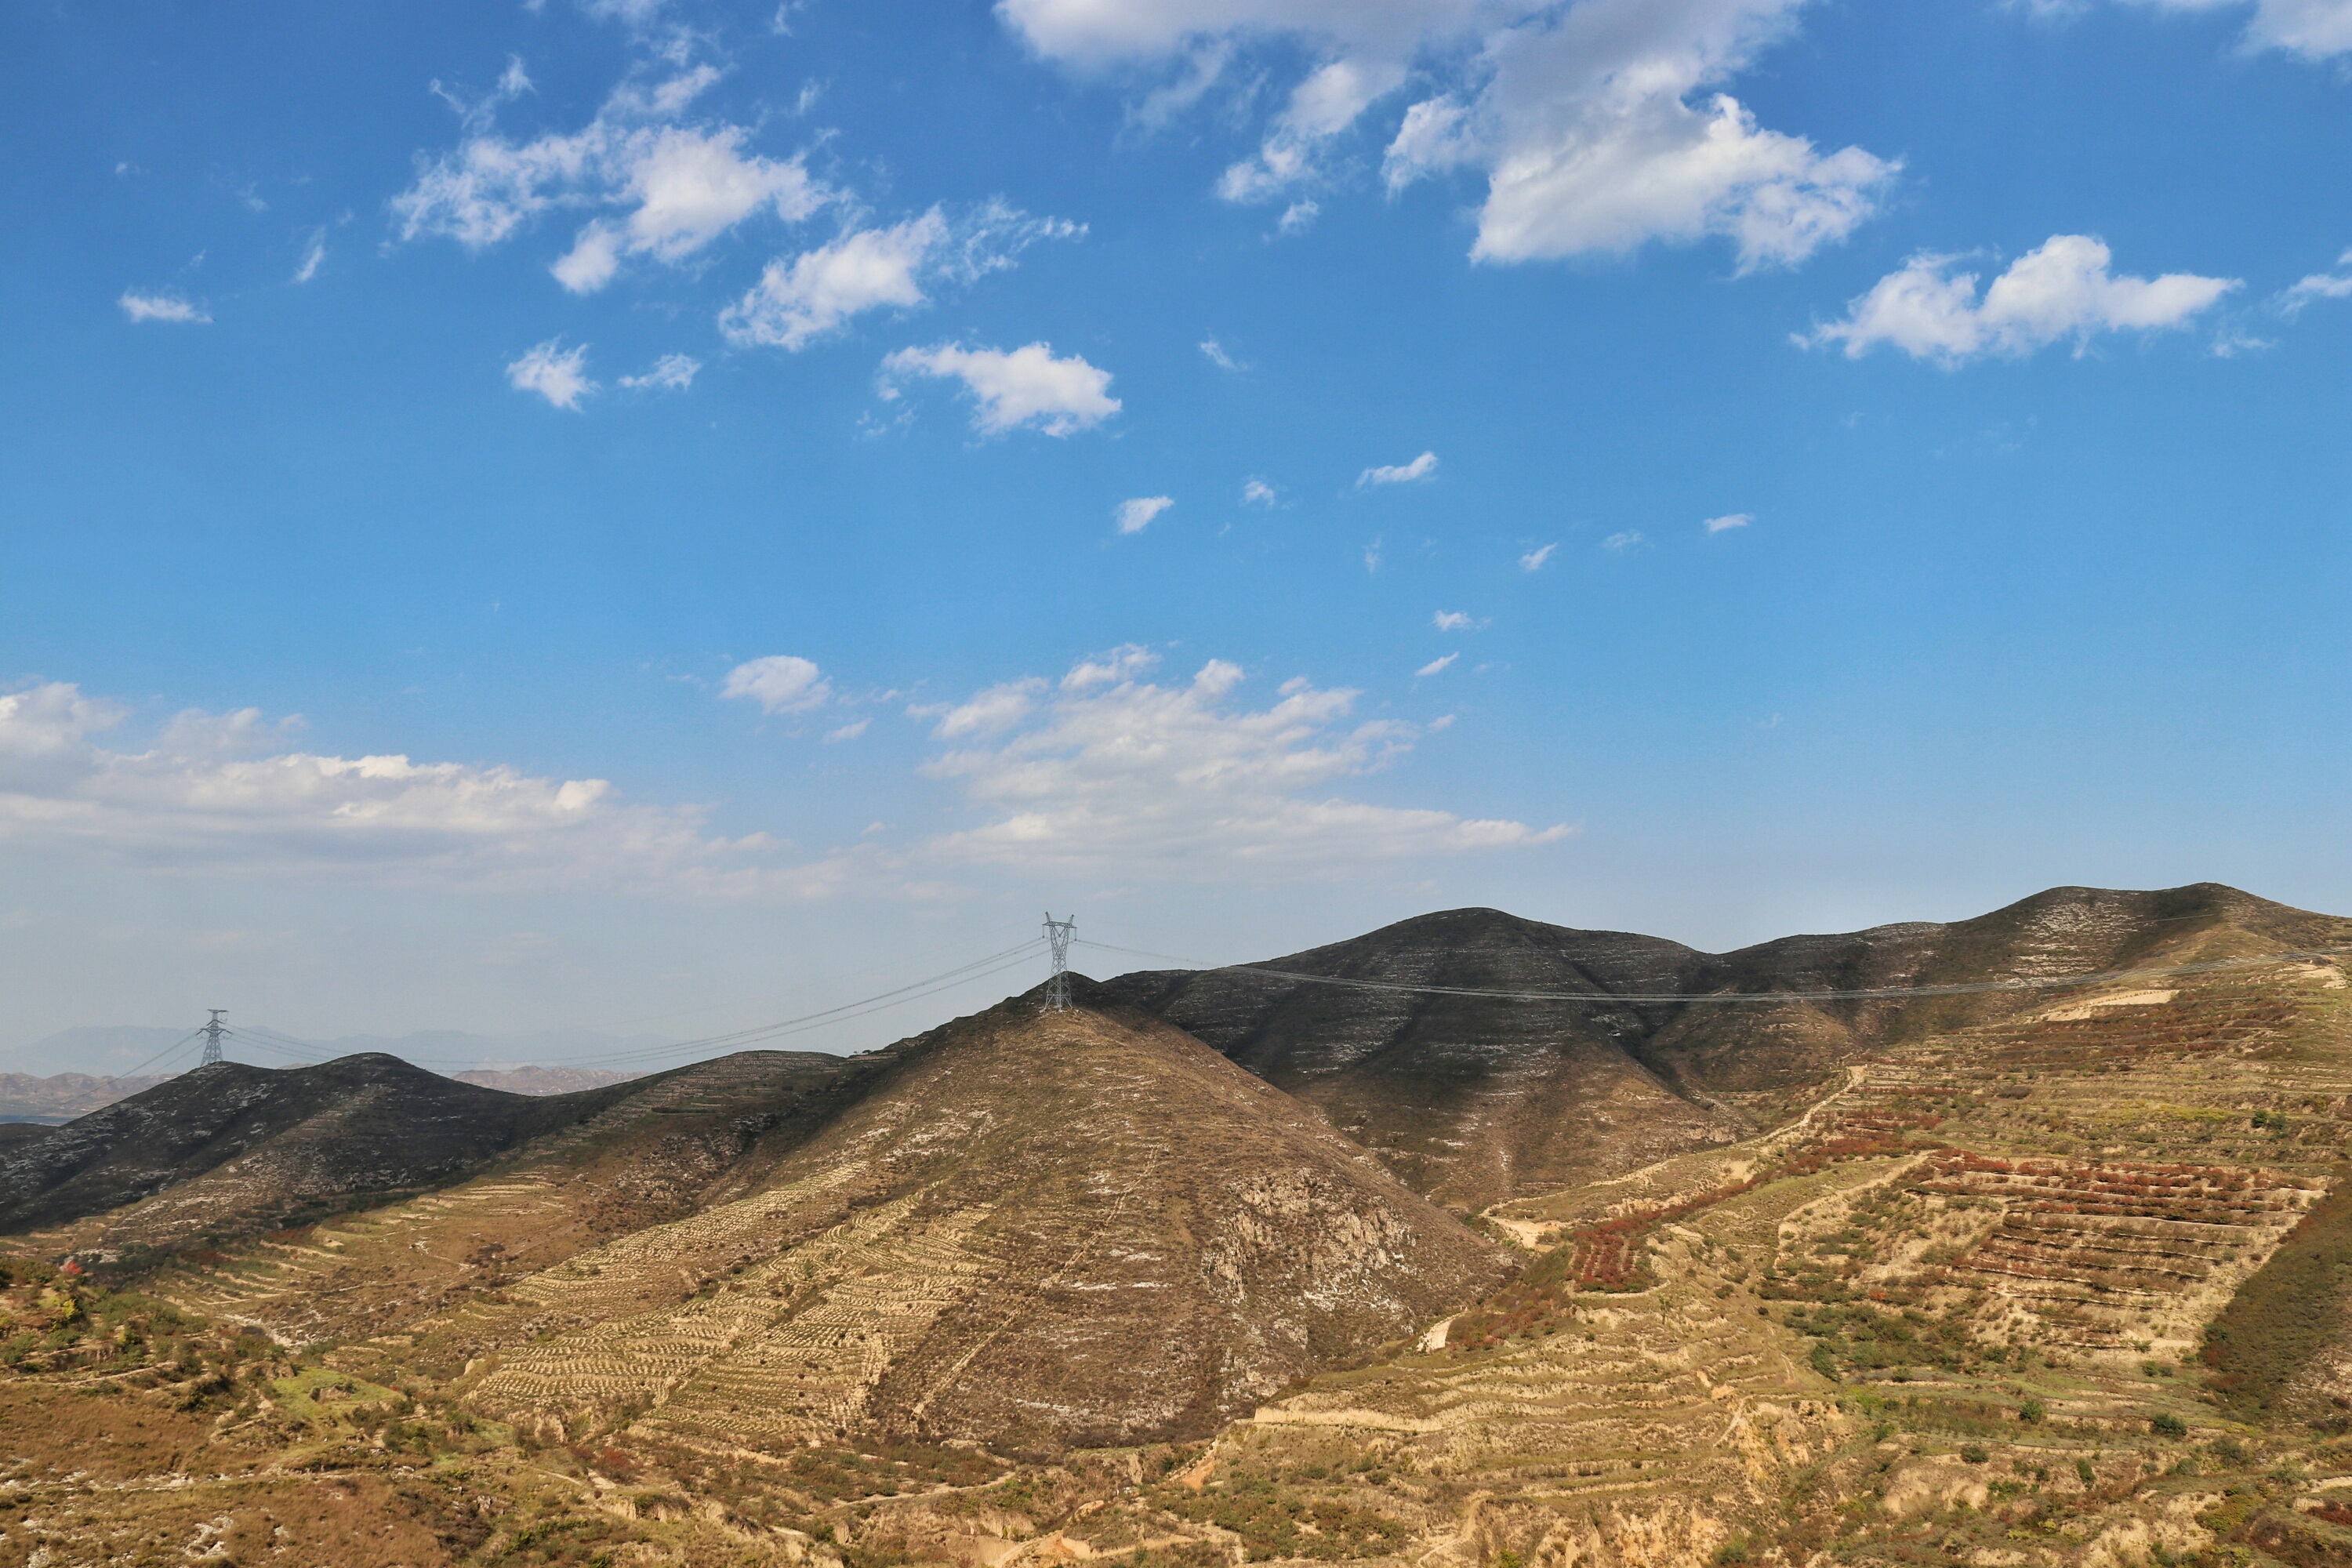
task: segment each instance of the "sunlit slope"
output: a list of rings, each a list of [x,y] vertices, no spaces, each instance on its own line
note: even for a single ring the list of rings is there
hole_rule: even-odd
[[[474,1405],[509,1419],[579,1411],[625,1412],[678,1439],[772,1447],[864,1430],[1045,1447],[1207,1432],[1317,1366],[1403,1336],[1490,1289],[1505,1274],[1498,1250],[1410,1192],[1305,1109],[1181,1033],[1147,1018],[1076,1010],[1054,1015],[1022,998],[893,1048],[895,1066],[818,1135],[777,1162],[754,1191],[685,1219],[628,1234],[415,1330],[417,1352],[475,1368],[466,1386]]]

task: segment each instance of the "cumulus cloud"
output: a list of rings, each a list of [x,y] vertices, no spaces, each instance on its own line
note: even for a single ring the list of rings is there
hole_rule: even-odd
[[[1278,493],[1273,486],[1261,479],[1253,477],[1245,480],[1242,489],[1241,501],[1243,505],[1270,508],[1278,503]]]
[[[1731,530],[1748,527],[1754,521],[1753,514],[1744,513],[1733,513],[1704,520],[1702,526],[1707,534],[1712,535]]]
[[[1518,568],[1524,573],[1531,574],[1540,570],[1556,552],[1559,545],[1555,542],[1546,544],[1518,557]]]
[[[2281,293],[2274,302],[2281,311],[2291,318],[2299,314],[2309,304],[2320,300],[2340,300],[2352,296],[2352,276],[2326,273],[2314,273],[2306,276]],[[2352,249],[2347,249],[2337,258],[2336,267],[2352,267]]]
[[[208,324],[212,319],[204,309],[177,295],[161,292],[142,292],[127,289],[118,299],[118,305],[131,322],[160,321],[171,323]]]
[[[1020,253],[1041,240],[1076,238],[1085,229],[1066,220],[1035,219],[1002,203],[990,203],[962,220],[951,223],[940,206],[892,226],[853,229],[824,246],[769,263],[758,282],[721,315],[720,327],[731,342],[798,350],[861,313],[881,308],[914,309],[928,302],[927,286],[966,281],[1013,266]]]
[[[1433,473],[1438,465],[1438,459],[1433,451],[1425,451],[1407,464],[1368,468],[1360,473],[1356,483],[1359,488],[1420,481]]]
[[[702,366],[699,362],[681,352],[662,355],[647,372],[640,375],[625,375],[617,379],[622,387],[640,390],[687,390]]]
[[[708,65],[676,73],[647,87],[625,83],[583,129],[514,142],[489,125],[507,89],[476,105],[457,101],[465,133],[457,148],[436,156],[419,155],[416,182],[391,204],[402,239],[445,237],[473,251],[494,247],[544,215],[564,210],[593,213],[551,270],[564,289],[579,294],[606,287],[630,257],[673,264],[687,260],[726,232],[764,210],[789,223],[806,218],[835,195],[808,174],[803,158],[773,159],[746,150],[751,132],[741,125],[685,125],[678,118],[719,74]]]
[[[1319,203],[1310,199],[1303,199],[1292,203],[1284,211],[1277,223],[1278,233],[1286,237],[1293,237],[1306,231],[1320,215],[1321,209]]]
[[[884,360],[885,377],[925,376],[961,381],[974,401],[973,426],[984,435],[1000,435],[1027,426],[1056,438],[1096,426],[1120,410],[1122,403],[1107,393],[1112,376],[1076,355],[1055,359],[1048,344],[1040,341],[1015,350],[968,349],[959,342],[896,352]]]
[[[998,14],[1039,53],[1085,68],[1160,65],[1185,72],[1191,102],[1247,47],[1271,42],[1313,61],[1274,114],[1257,151],[1225,170],[1217,189],[1229,201],[1268,201],[1329,176],[1329,148],[1370,118],[1390,124],[1382,176],[1392,195],[1424,178],[1471,170],[1488,184],[1472,255],[1484,262],[1513,263],[1720,237],[1734,245],[1741,269],[1796,263],[1868,218],[1900,164],[1855,147],[1823,151],[1801,136],[1765,127],[1725,88],[1792,28],[1802,0],[1406,0],[1371,5],[1349,0],[1003,0]],[[1408,81],[1435,89],[1385,117]],[[2336,4],[2341,0],[2268,0],[2264,3]]]
[[[925,845],[924,857],[946,863],[1203,880],[1349,873],[1372,863],[1547,843],[1566,836],[1566,827],[1538,829],[1516,821],[1468,820],[1447,812],[1368,804],[1329,793],[1340,782],[1375,773],[1409,751],[1418,731],[1397,721],[1351,720],[1357,691],[1319,689],[1302,679],[1284,683],[1271,705],[1254,709],[1233,700],[1245,679],[1237,666],[1212,658],[1189,681],[1164,685],[1139,679],[1140,666],[1063,682],[1049,696],[1044,681],[1022,683],[1019,706],[999,721],[994,740],[945,750],[923,764],[926,775],[958,784],[980,823]],[[995,701],[1003,686],[975,700]]]
[[[539,393],[554,406],[576,410],[581,397],[596,390],[599,384],[587,376],[584,366],[588,345],[583,344],[567,351],[560,348],[561,339],[552,339],[536,345],[506,367],[510,384],[519,390]]]
[[[1922,253],[1850,303],[1847,317],[1796,340],[1808,347],[1841,343],[1848,356],[1858,358],[1878,343],[1891,344],[1914,357],[1953,366],[1989,355],[2023,356],[2059,340],[2073,339],[2080,345],[2103,331],[2179,328],[2240,285],[2236,280],[2174,272],[2152,279],[2110,273],[2110,248],[2092,236],[2058,235],[2017,259],[1977,298],[1977,273],[1954,271],[1958,257]]]
[[[1432,677],[1442,672],[1459,659],[1461,654],[1457,652],[1444,655],[1433,660],[1415,670],[1414,674],[1417,679]]]
[[[1162,512],[1174,504],[1172,497],[1163,495],[1131,499],[1121,501],[1114,510],[1118,533],[1124,535],[1139,532]]]
[[[1432,625],[1440,632],[1483,629],[1491,623],[1486,618],[1475,618],[1465,613],[1440,610],[1434,613]]]
[[[772,715],[804,712],[822,706],[833,698],[832,689],[814,662],[795,656],[777,655],[752,659],[738,665],[728,674],[719,694],[724,698],[740,698],[757,702],[763,711]]]
[[[378,885],[538,891],[563,889],[697,894],[828,890],[841,882],[842,866],[785,869],[771,864],[776,845],[759,836],[731,841],[707,835],[699,810],[627,803],[606,780],[540,778],[503,765],[415,762],[404,755],[332,756],[280,749],[294,723],[269,724],[253,709],[223,715],[183,712],[146,748],[113,751],[100,742],[128,717],[121,706],[89,698],[71,683],[51,682],[0,697],[0,841],[51,856],[89,858],[158,869],[278,875],[311,873]]]

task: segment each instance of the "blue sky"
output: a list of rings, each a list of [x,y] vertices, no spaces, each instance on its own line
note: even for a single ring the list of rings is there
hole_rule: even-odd
[[[2352,0],[1898,5],[1657,0],[1007,0],[995,6],[545,0],[539,5],[15,8],[7,23],[0,556],[0,1048],[72,1024],[172,1023],[214,1005],[299,1034],[601,1026],[694,1035],[845,1000],[1019,941],[1049,904],[1105,941],[1217,961],[1280,952],[1468,902],[1725,947],[1790,931],[1971,914],[2051,884],[2228,881],[2304,906],[2352,910],[2346,742]],[[809,1041],[856,1047],[987,999],[987,985]]]

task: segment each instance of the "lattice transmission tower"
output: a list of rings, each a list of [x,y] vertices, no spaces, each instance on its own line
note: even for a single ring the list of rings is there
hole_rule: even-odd
[[[1067,952],[1075,930],[1075,917],[1057,922],[1047,910],[1045,921],[1045,932],[1051,952],[1052,970],[1046,994],[1046,1010],[1058,1012],[1068,1009],[1070,1002],[1067,971]]]
[[[222,1060],[221,1037],[227,1030],[222,1020],[227,1009],[209,1009],[211,1016],[210,1022],[201,1030],[207,1037],[200,1066],[213,1065]]]

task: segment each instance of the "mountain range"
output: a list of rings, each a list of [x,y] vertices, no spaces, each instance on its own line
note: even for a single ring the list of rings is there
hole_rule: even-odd
[[[28,1490],[50,1539],[68,1544],[260,1518],[326,1558],[396,1540],[404,1561],[1050,1564],[1113,1553],[1150,1566],[1331,1557],[1469,1567],[1960,1562],[1976,1568],[2352,1561],[2327,1485],[2352,1473],[2352,1205],[2337,1185],[2352,1152],[2352,924],[2208,884],[2153,893],[2058,888],[1975,920],[1784,939],[1727,954],[1463,909],[1248,966],[1072,979],[1066,1011],[1034,992],[863,1056],[752,1051],[575,1091],[528,1096],[438,1077],[383,1053],[279,1070],[220,1063],[0,1143],[0,1254],[6,1255],[0,1410],[67,1474],[104,1431],[120,1486]],[[206,1447],[201,1487],[148,1486],[139,1444]],[[299,1478],[325,1465],[346,1503],[320,1511]]]

